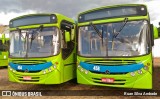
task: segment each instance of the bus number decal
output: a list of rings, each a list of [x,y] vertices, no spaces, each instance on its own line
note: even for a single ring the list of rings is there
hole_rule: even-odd
[[[95,66],[94,65],[93,70],[98,71],[100,71],[100,66]]]
[[[22,66],[20,66],[16,67],[20,70],[22,70]]]

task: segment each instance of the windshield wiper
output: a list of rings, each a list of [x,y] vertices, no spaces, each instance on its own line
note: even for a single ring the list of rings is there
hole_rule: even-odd
[[[125,18],[124,21],[124,23],[121,27],[117,33],[112,32],[114,33],[114,36],[112,37],[116,38],[120,33],[123,29],[127,23],[128,22],[128,18]]]
[[[118,32],[115,33],[114,28],[115,27],[112,27],[112,31],[113,35],[112,40],[112,51],[114,47],[114,38],[116,38],[120,33],[123,29],[127,23],[128,22],[128,18],[125,18],[124,21],[124,23],[121,27]]]
[[[90,26],[92,26],[95,31],[102,40],[102,46],[103,44],[103,36],[104,30],[102,26],[102,33],[98,30],[96,26],[91,22],[90,21]]]
[[[31,32],[31,36],[30,40],[31,38],[30,48],[31,50],[32,43],[35,38],[36,38],[40,31],[41,32],[43,29],[43,25],[39,25],[41,26],[36,30]]]
[[[90,23],[90,24],[98,35],[98,36],[102,38],[102,36],[100,32],[95,25],[91,22]]]

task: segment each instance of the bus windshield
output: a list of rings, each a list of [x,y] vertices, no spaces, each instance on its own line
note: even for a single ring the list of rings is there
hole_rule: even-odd
[[[17,31],[19,30],[13,31],[11,31],[10,36],[10,56],[13,57],[45,57],[55,55],[59,52],[59,32],[58,28],[54,27],[46,27],[48,28],[43,28],[40,32],[38,28],[36,29],[28,29]],[[34,34],[34,38],[33,36]]]
[[[125,24],[123,28],[122,27],[124,23],[124,22],[111,23],[101,24],[95,24],[96,28],[101,32],[102,37],[99,36],[93,28],[93,27],[89,25],[87,26],[83,26],[79,27],[79,36],[78,41],[79,39],[79,44],[78,51],[79,55],[86,56],[98,57],[117,56],[125,56],[123,57],[131,56],[135,56],[144,55],[148,53],[149,53],[150,49],[149,36],[149,29],[148,22],[144,20],[139,20],[141,21],[129,21]]]

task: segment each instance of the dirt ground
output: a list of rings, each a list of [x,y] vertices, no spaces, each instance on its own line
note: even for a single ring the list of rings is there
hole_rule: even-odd
[[[82,99],[80,98],[87,99],[89,98],[94,99],[101,99],[112,98],[116,99],[119,98],[123,98],[125,99],[125,97],[117,96],[111,97],[111,96],[116,94],[117,95],[121,94],[121,91],[124,90],[128,91],[132,90],[136,90],[134,89],[130,89],[116,88],[97,86],[91,86],[78,84],[76,83],[76,79],[70,81],[59,85],[42,85],[28,84],[24,84],[9,82],[8,80],[8,76],[7,69],[5,66],[4,68],[0,68],[0,90],[28,90],[26,91],[33,90],[38,90],[42,91],[47,95],[54,95],[56,99],[59,98],[64,99],[62,98],[67,98],[71,99],[75,98]],[[74,93],[73,89],[74,91],[79,90],[86,91],[86,95],[87,93],[87,91],[102,90],[106,90],[108,91],[107,94],[106,96],[99,96],[92,96],[94,93],[90,96],[83,96],[82,97],[80,93],[76,95],[81,96],[81,97],[77,97],[73,95],[69,96],[58,96],[61,94],[53,94],[53,92],[59,93],[57,92],[62,91],[63,93],[63,90],[67,90],[66,93],[67,95],[67,91],[72,91]],[[153,80],[153,90],[160,90],[160,58],[154,58],[154,63]],[[95,95],[102,92],[100,91],[95,91]],[[135,98],[139,96],[135,96],[133,97],[129,97],[132,98],[130,99]],[[159,98],[157,97],[151,97],[154,99]],[[110,95],[109,98],[107,95]],[[50,92],[51,90],[52,92],[52,93]],[[85,94],[83,93],[82,95],[83,95]],[[142,99],[141,98],[141,97],[138,98]],[[146,96],[145,98],[147,99]],[[15,96],[14,98],[16,98]],[[43,98],[42,96],[41,98]],[[151,98],[150,96],[149,98]]]

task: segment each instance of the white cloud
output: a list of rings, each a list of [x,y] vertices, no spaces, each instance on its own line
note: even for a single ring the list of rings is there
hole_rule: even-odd
[[[16,12],[6,13],[2,12],[0,13],[0,17],[1,21],[0,19],[0,24],[7,25],[8,25],[10,20],[13,18],[23,15],[36,13],[36,11],[35,11],[29,10],[31,11],[27,11],[22,13],[14,13]]]
[[[158,24],[160,21],[160,10],[159,12],[160,6],[160,0],[152,0],[144,3],[147,5],[149,11],[151,22],[152,23],[156,26],[160,26]]]

